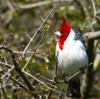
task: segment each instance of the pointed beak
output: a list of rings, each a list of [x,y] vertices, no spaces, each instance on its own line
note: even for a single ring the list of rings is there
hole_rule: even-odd
[[[61,36],[61,33],[58,31],[57,30],[54,34],[58,36]]]

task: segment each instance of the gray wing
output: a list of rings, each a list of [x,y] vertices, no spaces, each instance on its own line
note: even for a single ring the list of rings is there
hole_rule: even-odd
[[[75,33],[75,40],[80,40],[86,49],[87,57],[88,55],[87,46],[85,45],[85,41],[83,37],[82,36],[82,35],[77,29],[73,29],[73,30]]]
[[[80,32],[76,29],[73,29],[73,30],[75,33],[75,40],[80,40],[86,49],[88,48],[86,47],[84,38],[83,38],[81,33],[78,33]]]

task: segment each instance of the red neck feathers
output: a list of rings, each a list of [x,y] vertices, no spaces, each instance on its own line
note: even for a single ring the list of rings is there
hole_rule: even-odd
[[[63,16],[62,20],[62,24],[60,30],[61,36],[59,36],[59,41],[58,42],[60,50],[63,50],[63,47],[64,43],[68,36],[70,32],[71,28],[66,22],[65,18]]]

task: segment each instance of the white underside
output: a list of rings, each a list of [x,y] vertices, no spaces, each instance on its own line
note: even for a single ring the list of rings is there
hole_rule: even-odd
[[[58,70],[59,68],[62,72],[63,71],[67,74],[69,75],[67,76],[71,76],[81,69],[83,67],[88,65],[88,57],[86,53],[86,49],[83,45],[81,41],[77,40],[75,40],[73,39],[75,34],[74,33],[71,29],[71,33],[70,33],[68,38],[67,39],[64,43],[64,47],[62,51],[61,49],[60,51],[59,46],[57,42],[56,51],[56,56],[58,56]],[[58,52],[58,55],[57,54]]]

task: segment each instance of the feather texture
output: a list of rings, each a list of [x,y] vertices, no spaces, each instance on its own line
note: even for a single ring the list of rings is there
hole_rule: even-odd
[[[64,74],[61,74],[62,72],[69,75],[67,76],[69,77],[73,75],[77,72],[82,68],[83,68],[88,65],[88,57],[86,51],[87,51],[84,41],[83,37],[81,36],[79,32],[77,32],[74,30],[68,25],[67,24],[64,18],[63,17],[62,24],[60,30],[60,32],[61,36],[60,34],[59,39],[56,46],[56,55],[58,58],[58,70],[61,72],[58,74],[62,75]],[[75,83],[77,86],[80,82],[80,76],[82,75],[78,75],[72,79],[70,83],[69,81],[69,84],[67,92],[68,92],[73,95],[80,95],[80,84],[76,89]],[[75,90],[78,92],[73,91]]]

